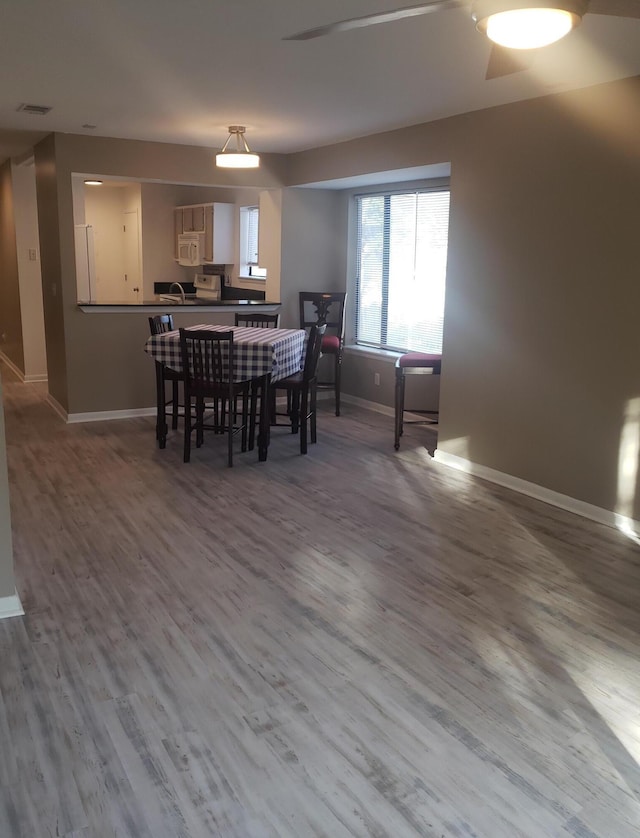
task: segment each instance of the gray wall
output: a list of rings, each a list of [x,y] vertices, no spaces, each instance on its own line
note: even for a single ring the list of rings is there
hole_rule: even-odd
[[[637,222],[640,193],[640,78],[636,78],[488,110],[291,156],[291,181],[301,183],[403,167],[451,161],[452,191],[439,449],[603,508],[640,518],[636,476],[631,492],[632,504],[620,510],[618,463],[625,416],[640,394],[637,312],[640,299],[640,239]],[[370,378],[369,362],[349,357],[345,364],[345,387],[357,392],[357,378]]]
[[[299,291],[334,291],[343,289],[345,280],[345,247],[347,223],[347,204],[340,192],[333,190],[289,188],[282,190],[280,227],[281,250],[280,297],[282,302],[281,323],[282,328],[298,328],[300,323],[299,306]],[[319,380],[332,380],[333,359],[328,356],[320,359]]]
[[[282,250],[280,287],[282,304],[281,323],[284,328],[299,328],[299,313],[298,292],[315,290],[328,291],[340,290],[344,287],[345,277],[343,260],[347,221],[344,202],[339,194],[334,191],[316,189],[284,189],[282,196]]]
[[[0,168],[0,349],[21,372],[25,371],[21,316],[16,233],[13,207],[14,203],[10,160],[6,161]]]
[[[609,510],[618,507],[618,470],[623,418],[630,401],[639,395],[640,359],[636,313],[640,299],[640,240],[637,217],[640,194],[640,153],[634,138],[640,136],[640,80],[633,80],[476,115],[472,129],[473,143],[453,160],[451,229],[441,398],[443,427],[441,449]],[[640,519],[640,500],[636,497],[634,508],[625,511]]]
[[[15,595],[15,581],[14,577],[10,510],[5,437],[4,416],[2,392],[2,381],[0,377],[0,598]]]
[[[64,306],[68,307],[77,300],[75,272],[69,277],[65,287],[61,282],[60,239],[60,214],[58,198],[58,184],[55,135],[49,135],[35,147],[36,183],[44,315],[49,394],[66,410],[68,406],[68,392]],[[71,197],[65,211],[69,214],[68,225],[70,229],[72,249],[74,239],[72,202]],[[69,177],[69,191],[71,194],[71,183]],[[68,296],[63,301],[63,292]]]
[[[37,216],[37,204],[34,165],[11,165],[13,193],[13,205],[16,239],[24,361],[25,380],[42,380],[46,378],[47,369],[44,324]],[[33,249],[36,253],[36,259],[31,259],[29,251]]]

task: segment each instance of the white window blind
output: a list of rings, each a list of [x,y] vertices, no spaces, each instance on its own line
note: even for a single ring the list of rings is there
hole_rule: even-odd
[[[450,195],[448,188],[433,190],[360,196],[356,199],[358,223],[356,304],[356,343],[364,345],[399,351],[417,351],[440,353],[442,348]]]
[[[259,224],[259,207],[247,207],[247,242],[246,265],[258,266],[258,246]]]

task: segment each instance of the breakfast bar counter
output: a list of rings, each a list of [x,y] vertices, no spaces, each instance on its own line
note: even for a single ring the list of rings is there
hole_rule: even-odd
[[[161,300],[158,295],[146,300],[131,302],[124,301],[106,302],[78,302],[78,306],[84,313],[139,313],[146,310],[151,314],[169,311],[174,314],[187,311],[196,308],[198,312],[236,313],[250,310],[254,312],[276,313],[282,303],[255,299],[235,299],[209,300],[202,298],[187,298],[184,302],[174,303]]]

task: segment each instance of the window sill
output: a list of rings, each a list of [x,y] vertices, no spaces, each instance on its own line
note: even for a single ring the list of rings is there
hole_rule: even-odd
[[[266,282],[266,277],[259,277],[253,276],[239,275],[238,280],[253,282],[264,283]]]
[[[372,358],[378,360],[386,360],[390,363],[394,363],[402,353],[370,347],[366,347],[358,345],[345,345],[345,353],[352,354],[362,357]]]

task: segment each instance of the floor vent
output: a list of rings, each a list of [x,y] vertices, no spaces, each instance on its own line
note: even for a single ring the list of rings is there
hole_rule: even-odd
[[[52,108],[48,106],[38,105],[25,103],[21,103],[16,110],[20,112],[25,112],[36,115],[46,115]]]

